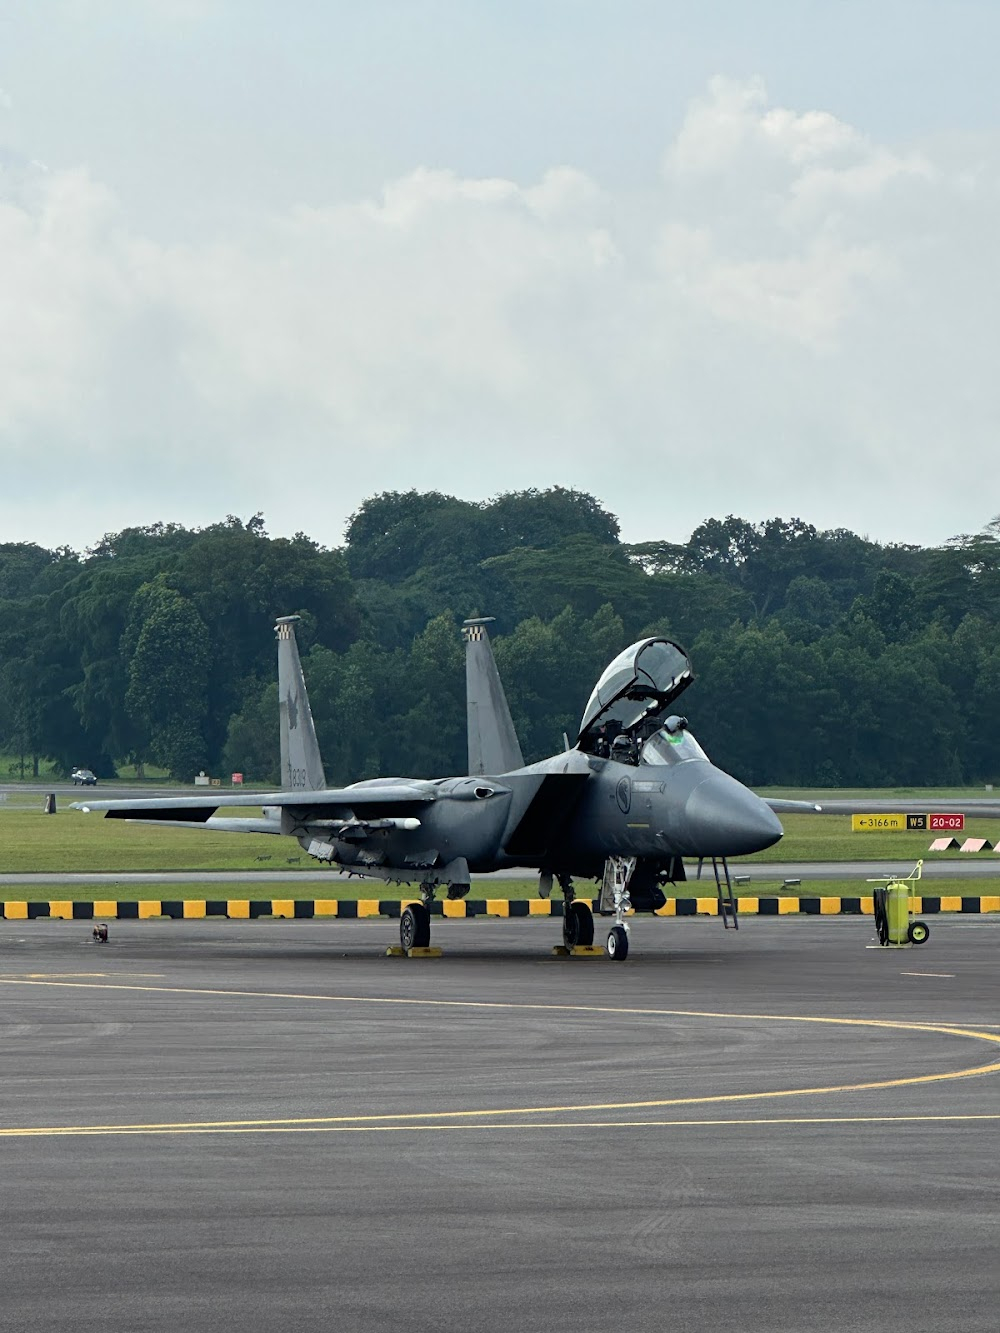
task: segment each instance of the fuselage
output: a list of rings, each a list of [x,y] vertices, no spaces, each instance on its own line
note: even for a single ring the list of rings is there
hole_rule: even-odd
[[[397,866],[414,871],[464,858],[470,870],[481,873],[508,867],[554,870],[576,875],[595,875],[607,856],[631,856],[668,861],[674,857],[727,857],[752,854],[776,843],[784,830],[766,802],[703,757],[669,767],[654,763],[626,764],[572,750],[505,774],[426,781],[397,779],[434,797],[419,809],[420,827],[418,834],[387,830],[379,840],[378,859],[382,867]],[[362,860],[371,860],[373,846],[370,838],[363,849],[339,846],[337,860],[363,870]]]

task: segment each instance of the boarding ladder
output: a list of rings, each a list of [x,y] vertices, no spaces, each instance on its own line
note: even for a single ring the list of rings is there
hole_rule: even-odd
[[[726,929],[739,929],[737,906],[732,879],[726,858],[712,856],[711,861],[717,890],[718,904],[718,911]],[[699,858],[697,877],[700,881],[705,858]]]

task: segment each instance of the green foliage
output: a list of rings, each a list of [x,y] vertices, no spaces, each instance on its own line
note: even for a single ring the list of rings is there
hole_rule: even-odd
[[[242,773],[247,782],[262,783],[275,787],[280,783],[280,756],[279,741],[275,720],[278,714],[278,694],[276,680],[257,690],[251,690],[241,709],[230,718],[221,762],[223,774]]]
[[[204,729],[208,706],[209,648],[204,623],[193,604],[170,587],[162,575],[151,583],[142,585],[135,595],[123,641],[131,647],[125,703],[130,719],[147,739],[150,756],[182,781],[190,781],[208,760]]]
[[[592,685],[610,658],[629,641],[653,633],[677,639],[691,653],[696,680],[683,702],[695,730],[714,760],[748,782],[818,785],[995,781],[1000,750],[1000,519],[935,549],[880,545],[842,529],[823,532],[795,518],[752,523],[735,516],[706,520],[686,540],[621,544],[617,520],[590,495],[558,487],[507,494],[479,503],[434,492],[387,492],[364,501],[350,521],[343,550],[326,550],[308,537],[270,538],[261,515],[227,519],[200,530],[162,523],[111,533],[84,555],[17,543],[0,544],[0,744],[29,776],[43,759],[63,772],[80,763],[110,777],[118,764],[163,763],[175,776],[242,771],[252,780],[277,780],[277,736],[272,625],[279,614],[300,614],[299,639],[329,780],[337,783],[384,775],[438,776],[465,769],[465,707],[460,622],[469,615],[495,615],[495,650],[527,761],[572,742]]]

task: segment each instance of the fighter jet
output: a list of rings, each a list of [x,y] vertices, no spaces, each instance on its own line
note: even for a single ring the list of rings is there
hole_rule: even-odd
[[[711,763],[675,704],[694,679],[690,662],[680,645],[659,636],[636,641],[614,658],[593,688],[572,746],[538,763],[525,765],[483,618],[465,621],[468,743],[468,773],[434,780],[398,777],[360,781],[341,788],[327,787],[295,634],[295,615],[276,621],[282,790],[256,797],[263,807],[260,818],[219,816],[219,809],[249,804],[247,794],[78,802],[74,808],[106,812],[107,817],[294,837],[309,855],[346,873],[416,886],[421,900],[405,907],[400,916],[400,942],[405,952],[430,946],[431,905],[439,891],[456,900],[469,892],[472,874],[519,867],[537,872],[542,898],[557,884],[563,896],[563,949],[592,949],[596,925],[589,901],[576,898],[575,880],[600,882],[599,913],[611,919],[606,953],[617,962],[627,957],[632,910],[654,911],[665,903],[662,885],[685,879],[684,857],[711,862],[725,925],[738,925],[726,858],[751,854],[778,842],[784,832],[774,810],[815,808],[796,802],[767,802]]]

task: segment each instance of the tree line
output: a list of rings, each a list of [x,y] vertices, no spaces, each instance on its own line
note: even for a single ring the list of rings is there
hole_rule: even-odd
[[[23,771],[83,765],[108,778],[123,764],[157,765],[185,782],[200,771],[274,783],[278,774],[277,711],[272,625],[278,615],[300,614],[299,641],[330,783],[391,774],[430,776],[462,771],[465,763],[464,670],[459,625],[467,616],[494,615],[494,648],[527,761],[572,742],[592,685],[610,658],[632,639],[659,633],[679,641],[691,655],[696,680],[683,701],[693,729],[716,762],[749,783],[800,785],[913,785],[993,781],[1000,762],[1000,520],[934,548],[879,544],[846,530],[821,531],[799,520],[708,519],[684,542],[622,543],[617,519],[591,494],[555,488],[506,494],[478,504],[435,492],[387,492],[367,499],[348,522],[343,546],[328,550],[306,535],[272,539],[260,514],[195,529],[161,523],[111,534],[85,553],[21,543],[0,544],[0,748]]]

